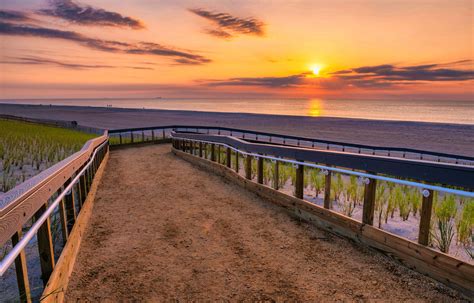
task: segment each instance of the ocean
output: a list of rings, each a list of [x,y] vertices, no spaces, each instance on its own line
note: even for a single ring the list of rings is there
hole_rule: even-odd
[[[0,100],[1,103],[86,106],[101,107],[154,109],[201,111],[250,113],[301,116],[357,118],[379,120],[389,120],[452,123],[459,124],[474,124],[474,101],[413,101],[405,100],[401,101],[385,100],[335,100],[313,99],[265,99],[261,98],[247,99],[236,99],[232,98],[222,99],[201,99],[197,98],[189,99],[167,98],[145,99],[141,98],[131,99],[104,98],[102,99],[32,99],[10,100]]]

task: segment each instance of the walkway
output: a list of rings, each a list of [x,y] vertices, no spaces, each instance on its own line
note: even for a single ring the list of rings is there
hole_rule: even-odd
[[[66,300],[154,301],[173,300],[187,301],[218,300],[274,300],[278,301],[365,300],[403,301],[407,300],[436,301],[453,301],[452,292],[436,282],[399,266],[376,253],[361,248],[349,242],[294,219],[277,207],[238,187],[195,167],[170,153],[170,145],[155,145],[113,151],[97,194],[93,211],[66,294]]]

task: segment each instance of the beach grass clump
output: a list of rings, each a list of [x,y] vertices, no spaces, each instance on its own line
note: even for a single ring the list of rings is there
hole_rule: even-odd
[[[437,201],[434,205],[434,228],[432,232],[433,243],[441,252],[448,253],[455,233],[454,219],[456,218],[457,208],[456,201],[453,195],[445,195],[441,201]]]
[[[381,228],[382,224],[382,217],[384,213],[384,207],[386,203],[388,196],[387,183],[383,181],[381,182],[380,182],[376,188],[375,208],[375,212],[378,219],[378,228]]]
[[[60,161],[81,149],[86,141],[96,136],[95,135],[68,129],[26,122],[12,120],[0,119],[0,163],[0,192],[6,192],[34,175]]]
[[[469,199],[463,203],[464,205],[462,211],[460,211],[456,221],[457,240],[457,244],[463,246],[465,250],[467,255],[472,259],[474,259],[474,251],[472,246],[473,244],[474,232],[473,234],[474,226],[474,199]]]
[[[289,164],[284,162],[280,162],[279,167],[279,175],[278,182],[279,188],[283,188],[288,181],[289,180],[291,179],[292,171],[294,171],[294,168]]]
[[[308,176],[310,187],[315,193],[315,197],[318,198],[321,193],[322,195],[324,188],[324,177],[320,170],[321,169],[312,168],[308,170]]]

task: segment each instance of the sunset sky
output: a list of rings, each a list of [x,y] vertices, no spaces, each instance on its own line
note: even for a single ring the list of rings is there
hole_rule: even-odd
[[[0,36],[1,42],[0,65],[1,98],[167,97],[272,97],[364,98],[383,99],[398,98],[460,100],[473,100],[474,74],[473,1],[381,0],[312,1],[294,0],[237,1],[129,0],[125,1],[107,0],[0,0]]]

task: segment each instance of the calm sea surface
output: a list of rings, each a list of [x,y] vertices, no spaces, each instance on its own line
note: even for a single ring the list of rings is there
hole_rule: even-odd
[[[333,100],[311,99],[164,99],[111,99],[47,99],[0,100],[0,103],[35,104],[69,105],[82,106],[98,106],[103,107],[110,106],[118,108],[134,108],[157,109],[226,112],[253,113],[282,115],[340,117],[386,120],[437,122],[464,124],[474,124],[474,100],[470,101],[388,101],[366,100]]]

